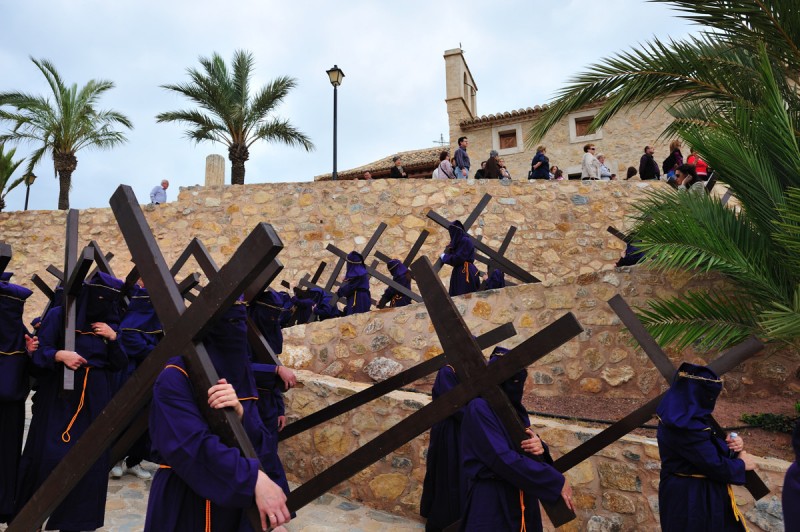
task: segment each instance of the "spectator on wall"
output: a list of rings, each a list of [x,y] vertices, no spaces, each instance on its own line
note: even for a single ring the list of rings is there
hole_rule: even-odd
[[[456,178],[461,179],[467,179],[468,177],[470,166],[470,159],[467,153],[468,141],[467,137],[463,136],[458,139],[458,147],[454,155],[455,169]]]
[[[660,178],[660,171],[658,165],[654,159],[654,148],[648,144],[644,149],[644,153],[640,160],[639,170],[640,180],[651,180]]]
[[[600,164],[595,155],[596,148],[594,144],[589,143],[584,146],[584,155],[581,164],[581,180],[595,180],[599,179]]]
[[[599,176],[601,180],[611,180],[616,178],[616,174],[613,174],[609,168],[605,163],[605,154],[598,154],[596,157],[600,165],[599,172]]]
[[[695,166],[696,173],[698,180],[703,181],[708,181],[708,166],[706,162],[700,158],[695,149],[692,146],[690,149],[690,154],[687,159],[687,163]]]
[[[390,173],[390,178],[408,178],[408,176],[404,169],[403,169],[401,157],[397,155],[392,158],[394,164],[391,168]]]
[[[529,179],[546,179],[550,178],[549,171],[549,159],[546,154],[547,149],[545,145],[541,145],[536,148],[536,153],[531,162],[531,171],[529,175]]]
[[[485,169],[487,162],[488,161],[482,161],[481,163],[481,167],[475,174],[475,179],[484,179],[485,177]]]
[[[448,150],[443,150],[440,154],[439,158],[440,162],[435,172],[435,178],[440,179],[455,179],[456,177],[451,163],[451,159]]]
[[[670,152],[668,157],[662,162],[662,171],[667,177],[667,181],[671,181],[675,175],[675,170],[680,166],[684,164],[683,156],[680,150],[681,146],[681,140],[673,140],[670,144],[669,150]]]
[[[637,170],[634,166],[629,166],[627,170],[626,176],[626,180],[628,180],[637,175]]]
[[[500,179],[501,175],[500,166],[498,160],[498,152],[495,150],[491,150],[489,154],[489,159],[487,159],[485,168],[484,169],[484,179]]]
[[[167,202],[167,196],[166,191],[169,186],[169,181],[165,179],[162,180],[160,185],[153,188],[150,193],[151,204],[155,205],[162,204]]]

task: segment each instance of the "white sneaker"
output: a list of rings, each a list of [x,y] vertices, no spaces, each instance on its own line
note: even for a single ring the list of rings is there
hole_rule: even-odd
[[[124,460],[116,464],[111,470],[110,474],[112,478],[118,479],[122,477],[125,472],[126,468]]]
[[[136,476],[140,479],[144,480],[148,480],[152,478],[152,474],[148,471],[142,468],[140,464],[138,464],[128,469],[128,472]]]

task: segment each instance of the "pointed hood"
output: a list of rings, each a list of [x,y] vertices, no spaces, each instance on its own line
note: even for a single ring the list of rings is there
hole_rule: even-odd
[[[449,224],[448,231],[450,236],[450,240],[449,247],[455,248],[458,242],[466,233],[463,224],[458,220],[457,220]]]
[[[487,280],[486,285],[486,290],[493,289],[497,289],[502,288],[506,286],[504,278],[504,273],[499,268],[495,268],[490,274]]]
[[[25,343],[24,336],[27,332],[22,319],[25,300],[32,295],[32,291],[22,286],[10,283],[6,281],[0,281],[0,357],[7,355],[25,353]]]
[[[96,272],[90,280],[84,283],[78,296],[76,328],[82,331],[91,331],[90,324],[96,322],[118,325],[121,319],[121,313],[120,303],[124,281],[102,272]]]
[[[368,274],[364,264],[364,259],[362,255],[356,251],[352,251],[347,255],[346,262],[346,270],[345,279],[348,279]]]
[[[527,370],[523,368],[507,380],[501,383],[501,387],[508,397],[511,403],[526,428],[530,425],[530,420],[526,409],[522,403],[524,388],[527,377]],[[490,356],[489,364],[493,363],[509,352],[509,350],[500,346],[496,346]]]
[[[221,378],[225,378],[235,388],[238,398],[251,397],[257,397],[255,382],[249,360],[249,348],[247,338],[247,311],[243,296],[240,296],[234,304],[217,320],[209,331],[202,339],[216,370]]]
[[[671,428],[686,430],[704,430],[709,427],[708,419],[714,409],[716,401],[722,389],[723,384],[721,379],[709,368],[688,363],[683,363],[677,371],[670,388],[666,393],[657,410],[657,414],[664,425]]]
[[[395,281],[396,279],[405,277],[409,270],[399,259],[391,259],[387,264],[388,269]]]
[[[120,324],[120,329],[129,329],[150,334],[158,334],[162,332],[162,326],[153,307],[148,291],[144,288],[136,285],[132,289],[130,295],[130,302]]]

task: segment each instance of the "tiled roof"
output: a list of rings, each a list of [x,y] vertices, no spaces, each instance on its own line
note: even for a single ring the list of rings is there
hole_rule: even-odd
[[[392,159],[396,154],[401,157],[403,167],[407,170],[413,170],[421,168],[430,168],[431,173],[439,161],[439,154],[444,149],[448,149],[447,145],[443,148],[438,146],[433,148],[427,148],[396,153],[365,165],[342,171],[337,171],[338,179],[343,180],[347,180],[360,178],[365,170],[370,170],[374,177],[385,177],[382,174],[388,175],[390,169],[394,164]],[[315,181],[331,180],[331,172],[313,177]]]
[[[514,119],[531,117],[538,113],[542,112],[550,107],[546,104],[541,106],[537,105],[532,108],[530,107],[502,113],[485,115],[461,121],[459,125],[460,125],[462,129],[467,129],[473,126],[477,126],[499,121],[510,119]]]

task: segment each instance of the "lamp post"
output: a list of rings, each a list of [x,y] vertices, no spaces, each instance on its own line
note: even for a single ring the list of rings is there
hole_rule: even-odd
[[[337,89],[345,75],[341,69],[340,70],[336,64],[333,68],[327,71],[330,81],[334,89],[333,112],[333,165],[332,180],[337,180],[338,176],[337,171]]]
[[[37,176],[31,172],[23,177],[26,188],[26,195],[25,199],[24,210],[27,211],[28,209],[28,205],[30,189],[31,186],[34,182]]]

